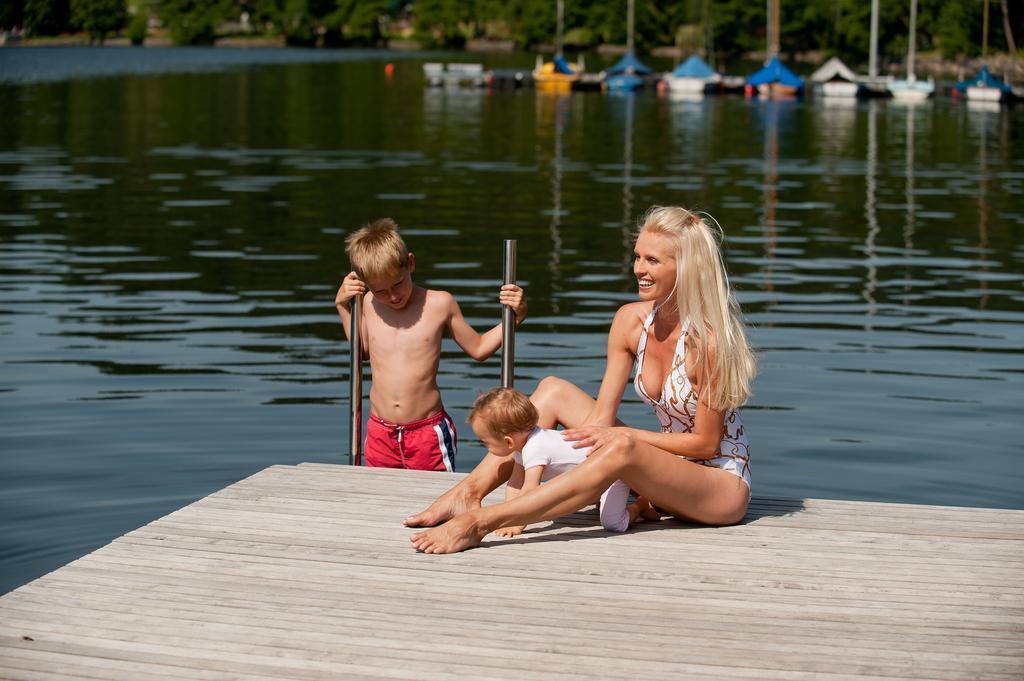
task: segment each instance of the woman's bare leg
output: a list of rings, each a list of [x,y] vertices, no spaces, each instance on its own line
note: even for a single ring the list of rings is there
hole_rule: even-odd
[[[437,525],[461,513],[479,508],[484,497],[509,479],[512,469],[511,459],[497,457],[487,454],[468,476],[432,503],[426,510],[406,517],[403,524],[410,527],[429,527]],[[567,427],[574,427],[582,424],[594,406],[595,400],[570,382],[549,375],[541,381],[531,397],[540,415],[538,425],[545,428],[553,428],[559,423]]]
[[[511,457],[498,457],[488,452],[470,474],[438,498],[424,511],[408,516],[404,520],[404,525],[411,527],[432,527],[462,513],[480,508],[482,500],[492,491],[508,480],[515,464]]]
[[[447,553],[463,550],[479,543],[486,534],[506,524],[527,524],[557,517],[576,511],[589,503],[615,480],[620,479],[652,503],[680,517],[711,525],[730,525],[742,519],[749,501],[749,489],[741,479],[725,471],[696,464],[622,434],[574,469],[513,500],[461,514],[439,527],[413,535],[411,541],[416,549],[429,553]]]

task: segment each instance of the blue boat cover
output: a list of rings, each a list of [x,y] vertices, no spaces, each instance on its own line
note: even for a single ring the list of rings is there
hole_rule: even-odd
[[[1011,87],[1004,83],[999,79],[991,75],[987,67],[983,65],[977,76],[973,79],[962,81],[956,84],[956,88],[961,92],[966,92],[967,87],[993,87],[1005,92],[1011,92]]]
[[[620,61],[613,66],[605,70],[606,75],[615,75],[625,73],[631,68],[635,74],[640,75],[651,74],[651,69],[638,60],[636,56],[633,52],[629,52],[624,55]]]
[[[696,55],[692,55],[684,62],[672,71],[672,75],[678,77],[685,77],[705,79],[714,76],[715,73],[706,62]]]
[[[643,84],[642,79],[636,75],[626,74],[619,74],[605,78],[605,84],[608,90],[614,92],[630,92],[639,89]]]
[[[804,84],[802,80],[782,64],[778,57],[773,57],[763,68],[748,77],[747,84],[754,86],[758,86],[771,83],[779,83],[786,86],[802,88]]]
[[[568,62],[561,56],[556,56],[553,61],[556,72],[568,75],[573,75],[575,72]]]

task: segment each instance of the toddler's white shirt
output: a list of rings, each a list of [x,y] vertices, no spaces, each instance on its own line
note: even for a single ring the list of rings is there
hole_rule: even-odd
[[[515,461],[526,469],[540,465],[546,466],[541,478],[543,482],[569,470],[584,461],[590,448],[573,449],[571,442],[564,440],[560,431],[535,427],[529,436],[521,452],[514,452]]]

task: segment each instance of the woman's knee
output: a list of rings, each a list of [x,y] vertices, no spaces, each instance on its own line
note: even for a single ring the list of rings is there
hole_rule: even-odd
[[[620,478],[626,473],[634,460],[633,453],[636,444],[632,435],[627,432],[619,432],[608,442],[590,456],[599,465],[608,472],[614,474],[616,478]]]
[[[749,490],[741,483],[737,492],[729,495],[723,495],[720,499],[718,511],[718,520],[715,524],[726,526],[736,524],[742,521],[746,514],[748,509],[750,497]]]
[[[564,389],[568,382],[553,375],[545,376],[539,383],[537,387],[530,397],[534,401],[539,398],[542,399],[551,396],[556,395]]]
[[[537,387],[530,396],[530,399],[537,409],[546,412],[557,413],[559,403],[563,401],[562,397],[570,383],[555,376],[547,376],[540,381]]]

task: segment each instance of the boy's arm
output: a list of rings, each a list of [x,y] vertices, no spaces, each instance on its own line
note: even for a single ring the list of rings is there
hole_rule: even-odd
[[[342,323],[346,338],[351,338],[351,301],[357,296],[364,296],[363,305],[368,304],[366,286],[358,277],[354,271],[346,276],[338,290],[335,299],[335,306]],[[365,324],[360,324],[360,330],[362,354],[364,360],[369,357]]]
[[[357,296],[365,295],[367,291],[366,285],[360,280],[357,274],[353,271],[348,274],[343,280],[336,294],[335,301],[335,306],[340,318],[347,338],[351,337],[350,327],[351,325],[351,300]]]
[[[502,339],[502,329],[500,323],[481,335],[476,332],[466,321],[457,302],[451,297],[449,313],[449,330],[456,343],[471,357],[479,361],[486,359],[492,355],[501,345]],[[517,327],[527,317],[527,305],[523,289],[515,285],[507,284],[502,286],[499,296],[499,301],[503,304],[512,307],[515,315],[515,322]]]
[[[540,486],[542,476],[545,469],[545,465],[537,465],[525,470],[517,464],[506,488],[506,500],[515,498]],[[525,529],[526,525],[505,526],[496,530],[495,535],[503,537],[511,537],[521,534]],[[523,473],[518,481],[516,475],[521,472]],[[513,490],[514,481],[520,484]]]

